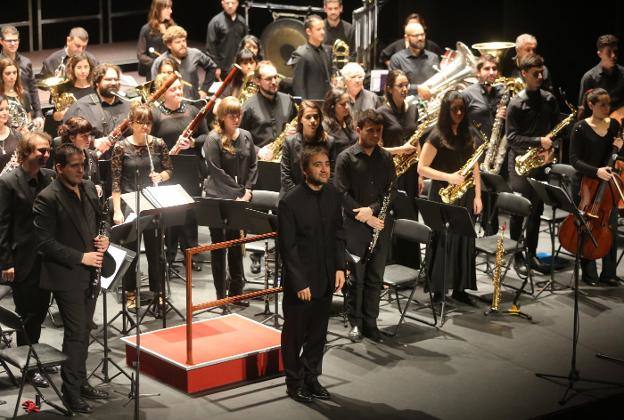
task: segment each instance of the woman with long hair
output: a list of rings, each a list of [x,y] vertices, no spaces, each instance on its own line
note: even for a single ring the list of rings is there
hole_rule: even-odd
[[[621,155],[623,142],[621,136],[620,125],[615,118],[609,118],[611,99],[606,89],[598,88],[587,92],[585,96],[585,111],[591,113],[588,117],[576,123],[572,130],[570,150],[570,162],[583,177],[607,181],[616,176],[612,173],[611,169],[607,164],[614,146]],[[620,283],[616,275],[617,259],[617,242],[614,238],[611,250],[602,260],[602,270],[599,277],[595,260],[582,259],[581,263],[582,271],[582,280],[586,283],[593,286],[600,284],[611,286],[616,286]],[[617,208],[613,208],[609,222],[613,232],[617,232]],[[613,194],[615,188],[611,187],[606,190],[605,194]],[[619,200],[618,195],[613,195],[613,201],[616,206]]]
[[[250,201],[252,197],[252,191],[257,179],[257,158],[252,136],[248,131],[239,128],[242,110],[242,106],[237,98],[230,96],[223,99],[220,103],[217,110],[215,127],[209,134],[203,146],[203,152],[208,169],[208,175],[205,182],[205,192],[208,197],[244,201]],[[221,299],[227,296],[236,296],[243,293],[244,283],[244,277],[241,245],[211,252],[211,265],[217,298]],[[211,242],[216,243],[240,238],[240,231],[215,228],[210,228]],[[230,282],[226,285],[225,259],[227,254]],[[240,304],[248,307],[248,302]]]
[[[18,67],[14,61],[8,58],[0,58],[0,93],[7,99],[9,107],[9,125],[24,135],[32,129],[32,110],[30,97],[24,89],[22,85]]]
[[[162,36],[167,28],[175,24],[172,18],[172,0],[153,0],[148,15],[148,22],[142,26],[139,35],[137,49],[137,57],[139,62],[138,73],[142,76],[146,77],[146,80],[151,80],[151,68],[156,55],[163,54],[167,49],[162,39]]]
[[[167,181],[171,178],[173,170],[167,146],[163,140],[150,135],[153,119],[151,108],[145,104],[140,104],[132,107],[128,117],[132,131],[131,135],[115,144],[112,154],[111,164],[112,170],[112,186],[113,220],[114,224],[121,224],[132,211],[122,203],[121,194],[138,191],[142,188],[160,184]],[[164,274],[160,259],[160,245],[154,227],[143,230],[143,237],[148,264],[149,288],[155,295],[161,292],[161,282]],[[136,259],[130,267],[123,280],[123,290],[127,292],[127,307],[132,310],[136,308],[136,279],[135,275],[136,265]],[[137,241],[125,245],[130,249],[137,251]],[[138,171],[138,180],[136,175]]]
[[[81,98],[90,94],[95,93],[92,82],[93,76],[94,65],[90,59],[86,54],[82,53],[69,58],[66,65],[66,76],[69,81],[70,86],[62,91],[72,95],[75,100],[79,100]],[[69,106],[68,106],[60,110],[54,110],[53,117],[54,121],[62,121]]]
[[[467,120],[465,102],[460,92],[452,90],[446,93],[442,100],[437,124],[423,145],[418,166],[419,174],[432,180],[429,199],[441,203],[439,193],[440,189],[450,184],[457,185],[465,181],[458,171],[470,159],[475,149],[475,139]],[[449,251],[445,259],[445,238],[435,235],[432,245],[433,253],[429,269],[432,290],[436,301],[440,301],[448,288],[453,289],[452,297],[461,302],[472,305],[471,298],[465,289],[476,290],[475,249],[474,239],[450,234],[447,239]],[[475,188],[471,189],[455,204],[466,207],[472,215],[480,214],[482,209],[479,168],[475,165],[473,171]],[[447,281],[443,278],[445,271]]]
[[[0,94],[0,173],[2,172],[6,164],[8,163],[15,152],[19,141],[21,137],[20,133],[8,125],[9,119],[9,108],[7,98]]]
[[[324,143],[328,144],[328,137],[325,132],[322,125],[323,114],[320,106],[317,102],[309,100],[305,100],[301,103],[297,117],[296,133],[287,137],[283,145],[280,165],[281,185],[280,196],[282,196],[304,180],[302,171],[300,165],[300,156],[303,145],[310,145],[318,143]]]
[[[338,154],[348,147],[356,143],[357,139],[350,110],[350,99],[349,95],[345,90],[333,88],[327,92],[323,106],[323,112],[324,116],[323,123],[323,129],[330,139],[334,156],[330,156],[331,161],[335,161]]]

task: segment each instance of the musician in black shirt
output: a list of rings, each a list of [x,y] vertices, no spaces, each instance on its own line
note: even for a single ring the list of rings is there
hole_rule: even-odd
[[[326,13],[325,26],[325,40],[322,42],[330,47],[334,46],[335,41],[339,39],[348,44],[350,56],[355,57],[355,29],[352,24],[340,18],[343,12],[343,4],[342,0],[324,0],[324,12]]]
[[[411,23],[417,23],[421,24],[425,32],[425,49],[439,56],[443,55],[443,51],[438,44],[428,38],[426,33],[428,28],[423,17],[417,13],[411,13],[405,20],[405,27]],[[404,49],[409,47],[409,40],[403,37],[390,44],[381,51],[379,59],[380,63],[385,65],[387,67],[390,59],[394,54]]]
[[[348,314],[352,329],[348,335],[354,341],[359,341],[363,335],[377,342],[384,341],[377,326],[380,295],[389,247],[391,223],[388,216],[385,221],[377,217],[387,194],[391,203],[395,193],[394,185],[396,177],[394,164],[390,153],[379,146],[383,129],[383,119],[380,114],[373,110],[368,110],[361,113],[357,126],[358,142],[341,153],[336,164],[334,183],[343,197],[343,213],[348,253],[354,256],[351,272],[354,276],[354,283],[349,289],[347,296]],[[382,229],[376,246],[369,255],[367,248],[371,242],[373,229]]]
[[[330,87],[331,73],[331,61],[329,55],[322,44],[325,37],[324,21],[317,15],[311,15],[306,18],[304,23],[307,39],[307,43],[297,48],[293,53],[288,63],[290,65],[294,65],[293,86],[294,94],[304,99],[318,100],[322,100]]]
[[[347,92],[341,89],[333,89],[327,92],[323,106],[323,111],[324,117],[322,125],[325,132],[329,137],[329,140],[332,146],[332,155],[330,158],[333,168],[337,157],[342,151],[355,143],[357,139],[349,106],[349,96]]]
[[[621,136],[620,125],[615,118],[609,118],[610,106],[610,97],[607,91],[601,88],[595,88],[586,95],[586,104],[591,115],[575,124],[571,134],[570,163],[585,177],[607,181],[612,179],[616,182],[620,182],[619,176],[612,173],[612,168],[607,165],[614,146],[621,155],[623,142]],[[611,194],[614,205],[609,223],[614,234],[613,244],[609,253],[602,258],[602,273],[598,276],[595,260],[582,259],[582,280],[586,283],[594,286],[599,283],[611,286],[616,286],[620,283],[616,275],[617,259],[617,240],[616,236],[618,211],[617,207],[620,197],[615,187],[611,184],[605,191],[605,194]]]
[[[225,76],[234,62],[235,56],[239,49],[239,45],[242,39],[247,33],[247,29],[244,18],[236,12],[239,5],[239,0],[221,0],[221,5],[224,10],[212,18],[208,24],[207,29],[206,51],[217,64],[216,77],[220,79]]]
[[[369,109],[377,109],[382,103],[381,98],[373,92],[364,89],[365,72],[360,64],[353,62],[348,63],[341,69],[340,74],[344,78],[345,88],[350,98],[351,115],[356,122],[360,112]]]
[[[515,42],[515,51],[516,55],[512,58],[512,67],[503,73],[509,75],[509,77],[518,78],[522,78],[521,69],[521,62],[526,55],[536,54],[537,44],[538,46],[537,40],[533,35],[525,33],[518,36]],[[553,92],[554,86],[549,69],[544,64],[543,69],[543,79],[541,89]]]
[[[205,182],[205,189],[207,197],[244,201],[251,201],[252,191],[257,179],[257,165],[256,152],[251,135],[248,131],[239,128],[241,113],[241,106],[239,100],[233,97],[226,97],[220,103],[216,114],[218,125],[210,133],[203,146],[203,152],[208,169],[208,176]],[[211,251],[211,266],[217,297],[221,299],[227,296],[236,296],[243,293],[244,283],[244,277],[241,246],[234,246],[227,249]],[[240,231],[217,228],[210,228],[211,239],[212,243],[221,242],[240,238]],[[225,259],[227,253],[230,283],[226,285]],[[244,305],[249,306],[245,301]]]
[[[543,211],[544,203],[527,181],[528,177],[542,180],[546,179],[543,167],[534,169],[524,176],[518,175],[515,169],[515,157],[523,154],[531,147],[542,147],[548,154],[552,153],[553,139],[547,135],[560,119],[559,108],[556,98],[549,92],[540,88],[544,79],[544,70],[542,56],[531,54],[524,57],[520,63],[522,77],[526,84],[526,88],[510,100],[507,110],[506,123],[506,133],[510,148],[508,160],[508,169],[511,188],[530,200],[532,204],[532,208],[527,227],[526,238],[529,255],[527,257],[532,266],[539,268],[545,268],[535,255],[539,236],[540,217]],[[512,216],[510,222],[510,237],[515,240],[519,239],[522,227],[522,217]],[[516,255],[515,268],[521,273],[525,273],[526,269],[520,255]]]

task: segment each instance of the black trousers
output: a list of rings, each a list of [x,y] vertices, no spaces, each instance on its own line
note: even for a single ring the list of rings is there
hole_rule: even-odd
[[[294,390],[306,383],[316,381],[322,370],[322,366],[332,295],[316,298],[308,302],[299,301],[296,297],[285,296],[283,304],[284,321],[281,338],[281,347],[286,377],[286,384],[289,390]]]
[[[242,246],[236,246],[225,249],[211,251],[211,267],[217,296],[218,300],[227,296],[234,296],[242,294],[245,282],[244,278],[242,254]],[[216,243],[240,238],[240,231],[236,230],[218,229],[210,228],[211,242]],[[228,286],[226,279],[226,253],[230,279]]]
[[[11,284],[15,310],[22,318],[26,320],[25,325],[26,334],[31,343],[38,343],[41,334],[42,324],[45,319],[50,302],[50,291],[39,288],[40,269],[41,265],[38,256],[36,261],[33,265],[31,272],[26,278],[19,282],[15,282]],[[27,341],[23,332],[18,330],[16,333],[18,346],[26,345]],[[15,270],[19,270],[18,266]]]
[[[383,283],[383,277],[387,260],[390,244],[391,221],[387,217],[386,222],[386,226],[381,233],[372,257],[366,264],[362,261],[356,264],[352,264],[351,270],[352,274],[352,281],[348,288],[347,294],[345,298],[346,302],[348,317],[352,326],[357,326],[358,328],[371,331],[377,329],[377,320],[379,313],[380,296]]]
[[[161,249],[159,240],[156,229],[147,229],[142,232],[145,249],[148,265],[149,285],[150,291],[155,292],[160,291],[161,285],[161,279],[163,279],[163,269],[164,265],[161,260]],[[137,258],[131,264],[123,279],[123,290],[132,292],[136,290],[136,264]],[[136,241],[125,244],[129,250],[137,251],[137,242]]]
[[[68,357],[67,361],[61,367],[62,387],[62,392],[69,401],[77,401],[80,397],[80,387],[87,384],[86,364],[89,342],[89,329],[97,301],[88,297],[88,289],[83,290],[53,291],[64,326],[64,333],[62,350]]]
[[[187,210],[185,218],[185,222],[183,225],[173,226],[167,229],[166,241],[167,249],[167,258],[169,262],[173,262],[177,252],[178,244],[183,253],[188,248],[196,247],[198,244],[198,224],[194,210]]]
[[[535,255],[537,247],[541,220],[540,219],[544,209],[544,204],[536,192],[531,186],[527,180],[528,176],[538,180],[545,180],[546,176],[542,167],[531,172],[526,176],[520,176],[514,171],[510,171],[510,182],[512,190],[519,193],[530,201],[532,205],[530,214],[528,220],[526,235],[526,241],[529,254]],[[522,231],[523,218],[518,216],[510,216],[510,237],[514,240],[518,240]]]

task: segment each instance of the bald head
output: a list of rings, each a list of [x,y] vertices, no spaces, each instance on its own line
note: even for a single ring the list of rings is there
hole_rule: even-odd
[[[412,22],[405,26],[404,34],[407,41],[409,47],[412,51],[417,52],[424,50],[425,46],[426,37],[424,28],[420,23]]]

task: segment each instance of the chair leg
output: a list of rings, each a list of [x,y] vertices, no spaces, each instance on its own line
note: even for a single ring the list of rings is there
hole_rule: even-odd
[[[16,379],[14,375],[7,365],[4,360],[0,360],[0,362],[5,370],[11,381],[16,387],[20,385],[19,384]]]
[[[26,369],[25,369],[21,371],[22,376],[20,381],[19,390],[15,407],[13,417],[13,419],[15,419],[17,415],[20,404],[22,394],[26,379],[27,371]]]

